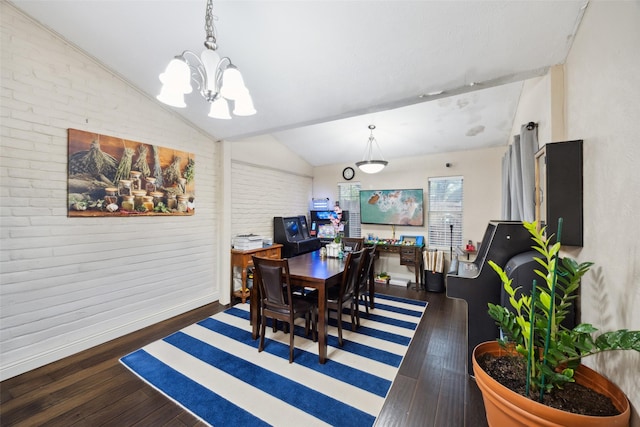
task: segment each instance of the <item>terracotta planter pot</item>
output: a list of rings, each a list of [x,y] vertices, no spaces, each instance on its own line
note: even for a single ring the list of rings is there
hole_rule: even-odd
[[[630,404],[623,392],[615,385],[601,375],[585,366],[581,366],[576,370],[575,377],[577,383],[592,389],[611,398],[614,405],[621,411],[620,415],[603,417],[580,415],[552,408],[534,401],[514,392],[497,382],[479,367],[476,358],[483,354],[489,353],[496,356],[508,354],[496,341],[480,343],[474,350],[473,357],[473,369],[476,382],[482,393],[489,426],[499,427],[506,426],[558,426],[567,427],[574,426],[585,427],[604,426],[608,427],[629,426],[630,412]]]

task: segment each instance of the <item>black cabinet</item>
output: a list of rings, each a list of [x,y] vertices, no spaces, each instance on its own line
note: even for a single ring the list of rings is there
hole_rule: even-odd
[[[545,145],[536,155],[536,220],[543,225],[547,225],[546,236],[557,235],[558,218],[563,217],[561,240],[562,245],[576,246],[583,247],[583,140],[550,143]]]

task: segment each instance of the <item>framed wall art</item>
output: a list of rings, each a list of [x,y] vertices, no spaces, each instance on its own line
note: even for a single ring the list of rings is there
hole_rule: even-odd
[[[424,226],[423,193],[423,189],[402,189],[398,190],[360,190],[360,206],[361,224],[367,224],[397,225],[408,226]]]
[[[68,129],[68,216],[73,217],[119,216],[190,215],[195,214],[195,156],[189,153],[159,146],[73,129]]]

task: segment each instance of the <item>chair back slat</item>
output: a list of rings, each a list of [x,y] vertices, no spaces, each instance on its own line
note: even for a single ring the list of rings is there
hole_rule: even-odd
[[[367,285],[374,262],[375,258],[375,246],[372,246],[365,249],[365,259],[363,264],[362,273],[360,277],[360,287],[361,289]]]
[[[283,269],[279,266],[272,266],[265,265],[261,266],[260,265],[262,282],[264,286],[264,297],[268,300],[270,304],[286,305],[285,297],[283,290],[284,290],[282,276],[283,278]]]
[[[348,253],[344,272],[340,291],[340,299],[343,301],[355,294],[356,290],[359,285],[360,276],[362,273],[362,267],[364,260],[365,249],[357,251]]]
[[[351,252],[358,251],[364,248],[364,238],[351,238],[345,237],[341,239],[343,244],[345,254],[346,253]]]

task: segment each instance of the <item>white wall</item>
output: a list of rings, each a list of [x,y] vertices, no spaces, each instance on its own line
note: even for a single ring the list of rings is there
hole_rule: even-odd
[[[308,176],[292,174],[285,171],[238,162],[233,162],[232,167],[232,235],[252,233],[266,237],[273,238],[273,216],[283,216],[308,215],[312,183],[312,177]]]
[[[577,258],[596,262],[596,269],[582,282],[582,299],[583,320],[605,330],[624,328],[640,330],[640,241],[637,230],[640,207],[638,166],[640,162],[640,145],[637,140],[640,133],[640,1],[590,2],[566,64],[566,113],[568,139],[584,139],[584,204],[585,244]],[[640,353],[625,352],[604,355],[584,361],[620,384],[634,406],[634,425],[640,426]]]
[[[514,120],[511,135],[520,135],[522,126],[532,121],[538,123],[538,141],[540,146],[545,145],[540,141],[549,141],[551,137],[550,90],[551,91],[550,74],[525,81]]]
[[[232,159],[235,161],[240,161],[259,166],[263,166],[269,168],[274,168],[290,174],[305,176],[312,176],[313,172],[313,167],[296,154],[283,145],[270,135],[265,135],[238,141],[230,142]]]
[[[307,213],[312,190],[313,170],[309,164],[270,136],[263,136],[240,141],[230,142],[231,152],[231,199],[232,235],[251,233],[273,238],[273,216],[303,215]]]
[[[591,1],[587,9],[564,68],[564,93],[538,91],[539,80],[526,85],[517,115],[550,128],[548,111],[553,100],[563,95],[565,108],[566,140],[583,139],[584,245],[583,249],[571,249],[569,255],[581,261],[592,261],[596,264],[582,282],[581,289],[582,321],[593,325],[603,331],[625,328],[640,330],[640,249],[637,228],[637,220],[640,209],[638,165],[640,161],[640,145],[637,138],[640,133],[640,57],[638,47],[640,36],[640,3],[623,1]],[[633,405],[632,426],[640,426],[640,354],[636,352],[611,352],[585,359],[584,362],[610,378],[624,390]],[[553,141],[550,132],[539,132],[541,144]]]
[[[71,46],[33,22],[4,1],[2,7],[2,139],[0,149],[1,244],[0,259],[1,379],[7,378],[218,299],[216,270],[218,258],[216,245],[218,206],[216,181],[219,167],[218,144]],[[196,162],[196,215],[187,217],[67,218],[67,128],[80,129],[194,153]]]
[[[463,240],[481,241],[489,220],[500,219],[501,193],[501,165],[506,146],[505,140],[505,146],[481,150],[447,153],[427,156],[389,160],[389,165],[380,173],[371,175],[361,172],[352,164],[333,165],[314,168],[313,198],[328,198],[332,201],[337,200],[337,182],[342,182],[342,171],[345,166],[353,166],[357,174],[351,182],[360,182],[362,189],[423,188],[426,202],[428,195],[428,181],[429,177],[454,176],[464,176],[464,196]],[[377,266],[391,273],[392,277],[415,280],[414,272],[406,267],[400,266],[397,257],[387,259],[383,257]],[[391,226],[362,225],[362,236],[371,233],[381,238],[392,238]],[[403,234],[428,236],[426,225],[425,227],[396,227],[396,238]],[[428,219],[425,211],[425,226]],[[450,162],[450,167],[445,166]]]

